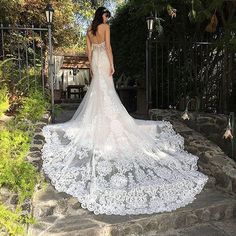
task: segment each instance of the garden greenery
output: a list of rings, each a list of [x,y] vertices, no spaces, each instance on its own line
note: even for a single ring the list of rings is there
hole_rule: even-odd
[[[7,207],[2,204],[0,204],[0,227],[2,227],[2,226],[6,229],[10,236],[11,235],[24,235],[24,228],[22,223],[21,225],[22,220],[22,216],[20,215],[18,211],[13,212],[8,209]]]
[[[35,222],[32,216],[23,213],[22,208],[24,201],[31,198],[35,188],[35,186],[40,180],[40,175],[35,166],[28,162],[27,163],[26,157],[29,151],[30,145],[36,125],[36,122],[39,121],[46,112],[49,104],[42,92],[39,86],[35,83],[29,87],[27,83],[16,84],[12,85],[9,81],[10,76],[7,71],[7,69],[12,62],[12,60],[6,60],[3,67],[0,66],[0,83],[1,87],[0,92],[0,115],[4,114],[14,106],[13,118],[9,121],[0,126],[0,188],[3,187],[16,194],[17,194],[17,204],[15,210],[9,209],[7,205],[0,201],[0,228],[3,228],[10,235],[25,235],[25,224]],[[37,78],[37,75],[32,77]],[[13,71],[12,74],[17,73]],[[3,68],[5,69],[3,74]]]
[[[45,112],[46,112],[48,103],[42,95],[42,92],[40,91],[34,90],[36,91],[31,91],[28,96],[22,99],[22,104],[18,117],[22,119],[31,120],[29,121],[35,122],[40,119]]]
[[[182,42],[190,40],[198,40],[204,37],[209,38],[215,38],[221,31],[224,32],[223,36],[219,38],[217,42],[219,47],[226,44],[234,51],[236,50],[236,40],[233,33],[236,29],[235,18],[232,17],[226,21],[223,25],[219,24],[215,33],[211,34],[205,32],[205,27],[209,22],[216,8],[223,15],[225,1],[221,0],[210,1],[204,0],[195,0],[193,6],[196,13],[196,18],[194,23],[189,18],[189,12],[193,10],[191,7],[191,0],[182,0],[178,1],[172,0],[163,0],[157,1],[149,0],[145,1],[139,0],[130,0],[125,4],[120,6],[111,22],[111,39],[113,50],[116,69],[115,76],[116,78],[120,77],[124,72],[126,76],[130,76],[140,82],[145,80],[145,42],[148,34],[147,30],[146,17],[149,16],[151,11],[154,15],[155,10],[158,17],[165,19],[161,24],[164,30],[162,37],[157,37],[157,30],[155,29],[152,35],[158,42],[162,40],[171,42],[173,40]],[[172,18],[168,13],[168,7],[172,6],[177,9],[177,18]]]
[[[157,1],[149,0],[145,1],[139,0],[129,0],[127,3],[119,7],[114,17],[111,21],[111,40],[114,57],[115,71],[114,76],[118,85],[121,81],[120,77],[125,77],[123,84],[130,84],[131,86],[146,87],[146,41],[148,34],[146,19],[151,13],[164,20],[158,23],[154,24],[154,29],[152,33],[151,58],[151,68],[150,72],[153,84],[157,81],[158,86],[152,86],[153,98],[153,107],[157,106],[156,104],[156,93],[159,97],[162,89],[164,94],[172,93],[169,87],[173,88],[173,97],[177,97],[172,102],[173,107],[182,102],[188,96],[193,97],[204,98],[206,91],[209,94],[207,103],[215,109],[216,106],[219,112],[224,113],[229,110],[236,111],[235,101],[236,95],[235,63],[236,39],[235,35],[236,25],[235,8],[232,1],[214,0],[216,1],[198,0],[182,0],[178,1],[170,0],[163,0]],[[212,32],[205,30],[212,21],[212,17],[217,17],[218,23]],[[209,71],[212,72],[209,76],[204,73],[208,70],[202,60],[205,55],[210,63]],[[218,97],[225,97],[224,102],[219,106]],[[210,47],[199,44],[195,42],[209,42]],[[169,100],[165,98],[164,107],[169,107]],[[216,88],[220,91],[218,96],[213,95]],[[217,64],[217,73],[213,69]],[[178,83],[174,83],[178,78]],[[218,76],[221,72],[222,76]],[[159,34],[161,30],[163,33]]]
[[[9,100],[7,87],[4,86],[3,88],[0,88],[0,117],[8,110],[9,106]]]

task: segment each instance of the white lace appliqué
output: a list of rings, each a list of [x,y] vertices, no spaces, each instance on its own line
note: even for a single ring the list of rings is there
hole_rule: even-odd
[[[57,190],[61,192],[65,192],[77,198],[81,202],[81,206],[97,214],[114,214],[118,215],[135,214],[148,214],[173,210],[191,203],[206,184],[208,177],[196,170],[198,157],[184,151],[184,138],[174,131],[170,122],[162,121],[134,120],[128,113],[117,96],[112,79],[109,75],[109,61],[106,54],[104,44],[93,45],[92,67],[94,75],[90,86],[81,104],[70,121],[59,124],[44,126],[43,131],[46,141],[42,151],[43,169]]]

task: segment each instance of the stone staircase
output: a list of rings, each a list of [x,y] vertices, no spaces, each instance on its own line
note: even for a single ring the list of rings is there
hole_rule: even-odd
[[[28,236],[134,236],[218,236],[231,236],[236,235],[236,196],[235,198],[236,189],[234,185],[234,174],[236,177],[236,166],[234,162],[225,156],[221,149],[198,133],[178,121],[171,121],[176,131],[185,137],[185,149],[199,156],[199,169],[209,176],[209,180],[203,191],[197,196],[195,201],[185,207],[180,208],[172,212],[147,215],[136,215],[118,216],[96,215],[80,207],[80,204],[77,199],[65,193],[57,192],[45,175],[46,185],[41,185],[34,195],[32,202],[32,212],[37,222],[33,225],[28,226]],[[62,122],[70,118],[73,115],[74,109],[65,109],[57,119],[58,122]],[[40,132],[36,135],[40,138]]]
[[[120,236],[132,236],[136,235],[143,236],[160,235],[166,231],[182,229],[198,224],[207,223],[214,221],[221,221],[235,217],[236,211],[236,198],[211,188],[205,188],[197,197],[195,201],[187,206],[172,212],[148,215],[140,215],[118,216],[96,215],[86,210],[81,208],[76,198],[64,193],[58,193],[50,184],[44,189],[40,189],[35,196],[33,200],[33,215],[38,220],[37,224],[29,226],[28,235],[32,236],[36,235],[49,236]]]

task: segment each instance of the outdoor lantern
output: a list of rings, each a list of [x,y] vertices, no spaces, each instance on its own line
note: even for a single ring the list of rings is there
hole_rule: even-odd
[[[52,7],[53,6],[49,3],[48,2],[46,9],[45,8],[47,22],[50,24],[52,23],[53,16],[54,10]]]
[[[147,26],[149,33],[153,31],[154,21],[155,18],[152,16],[150,16],[146,18]]]

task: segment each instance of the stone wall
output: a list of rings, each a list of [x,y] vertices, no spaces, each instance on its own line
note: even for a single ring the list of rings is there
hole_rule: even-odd
[[[224,133],[227,126],[228,120],[228,116],[227,116],[223,114],[215,114],[200,112],[188,112],[190,119],[188,120],[182,120],[181,116],[183,112],[172,109],[162,109],[154,109],[150,112],[153,114],[153,111],[159,118],[163,117],[167,118],[168,117],[171,119],[176,119],[182,122],[188,126],[189,127],[199,132],[205,136],[203,137],[205,137],[210,140],[217,144],[225,153],[227,155],[232,158],[236,159],[236,146],[235,144],[234,151],[234,158],[232,155],[232,147],[231,142],[228,138],[227,140],[223,138]],[[234,133],[236,136],[236,125],[235,127]]]
[[[210,130],[214,130],[209,127],[216,126],[216,120],[214,125],[210,125],[210,118],[204,117],[196,114],[199,123],[194,124],[193,125],[194,121],[189,121],[190,125],[187,127],[187,122],[181,119],[181,113],[177,111],[173,110],[165,110],[155,109],[150,111],[150,118],[154,120],[166,120],[171,122],[175,131],[184,137],[185,141],[185,149],[191,153],[199,157],[199,169],[213,179],[213,181],[217,188],[229,193],[236,194],[236,165],[235,161],[228,157],[223,151],[220,147],[199,132],[206,133]],[[192,125],[194,127],[199,127],[200,132],[188,127]],[[204,128],[203,123],[204,118],[208,126]]]

